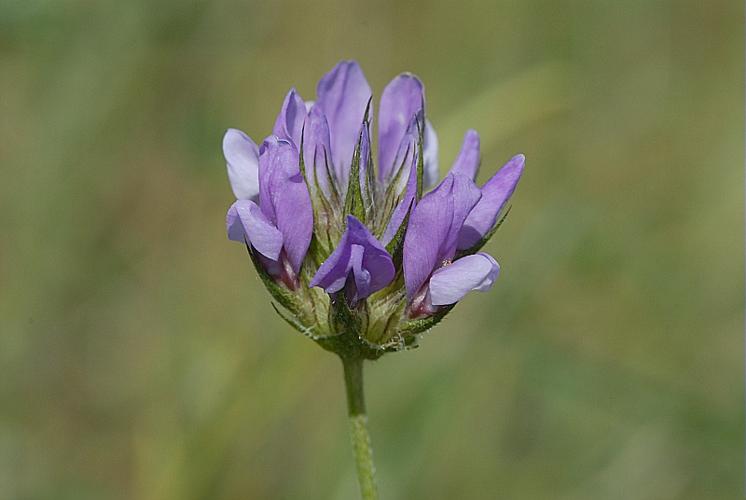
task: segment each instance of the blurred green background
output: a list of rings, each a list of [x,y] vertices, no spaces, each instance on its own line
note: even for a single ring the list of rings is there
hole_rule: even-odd
[[[243,248],[226,240],[223,220],[232,198],[219,145],[226,127],[240,127],[258,141],[269,132],[284,95],[293,84],[310,100],[318,78],[341,58],[359,59],[376,93],[399,71],[415,71],[427,85],[429,115],[441,136],[441,172],[450,166],[466,127],[478,128],[483,138],[482,180],[517,151],[527,154],[527,170],[506,223],[488,247],[504,268],[491,294],[472,294],[413,352],[387,356],[366,369],[368,400],[382,499],[715,499],[740,497],[743,483],[743,113],[743,2],[687,0],[571,1],[352,2],[124,1],[1,0],[0,13],[0,495],[3,499],[356,499],[339,362],[276,318]]]

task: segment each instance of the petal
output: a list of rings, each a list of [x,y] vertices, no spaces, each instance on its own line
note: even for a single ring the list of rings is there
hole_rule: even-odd
[[[465,176],[457,174],[449,174],[453,179],[451,194],[453,201],[453,215],[447,237],[441,249],[439,260],[444,261],[450,261],[455,255],[459,236],[465,220],[467,216],[475,207],[480,200],[482,195],[479,189],[471,179]]]
[[[292,269],[298,273],[307,252],[311,239],[313,227],[313,211],[307,186],[299,169],[298,152],[292,144],[286,141],[269,137],[262,146],[263,151],[260,157],[260,207],[269,220],[275,224],[283,236],[283,245]]]
[[[436,271],[430,280],[429,285],[430,298],[433,305],[444,305],[456,303],[470,291],[486,291],[491,288],[499,273],[499,265],[491,256],[485,253],[478,253],[460,259],[451,264]]]
[[[328,182],[329,178],[326,167],[327,163],[327,156],[330,152],[330,137],[327,119],[319,107],[315,106],[309,112],[305,122],[303,146],[304,150],[304,163],[306,171],[306,175],[310,186],[314,189],[317,182],[327,197],[330,193]],[[331,173],[331,163],[329,172]]]
[[[524,169],[525,157],[520,154],[514,157],[493,176],[481,189],[482,196],[479,202],[468,215],[458,237],[458,249],[467,249],[473,246],[494,227],[499,214],[513,193]]]
[[[266,217],[255,203],[249,200],[238,200],[229,209],[226,218],[227,232],[230,240],[243,242],[247,239],[257,251],[269,259],[278,260],[283,244],[283,235]]]
[[[273,134],[279,138],[286,140],[294,144],[296,148],[300,148],[301,135],[305,118],[307,113],[306,107],[303,100],[293,87],[288,93],[285,98],[280,112],[276,119],[273,130]]]
[[[248,135],[237,129],[228,129],[223,138],[223,150],[227,165],[228,176],[233,192],[237,199],[253,199],[259,194],[258,170],[259,156],[257,146]]]
[[[428,189],[436,184],[439,177],[438,154],[438,140],[437,135],[430,121],[426,120],[425,125],[423,151],[423,186]]]
[[[451,193],[453,185],[453,176],[447,176],[440,185],[421,199],[411,214],[403,249],[403,263],[404,275],[408,298],[411,300],[430,276],[434,269],[442,264],[440,260],[441,249],[447,239],[453,217],[454,209],[453,197]]]
[[[393,280],[395,274],[395,270],[392,259],[381,243],[375,238],[365,225],[352,216],[347,216],[347,223],[351,242],[364,247],[365,251],[362,262],[363,268],[370,272],[370,282],[368,294],[359,296],[362,298],[383,288]]]
[[[329,125],[331,142],[331,157],[341,185],[346,186],[349,169],[354,149],[358,139],[358,132],[364,116],[367,105],[372,95],[370,87],[359,65],[353,61],[342,61],[321,79],[317,87],[317,99],[316,104],[326,116]]]
[[[350,265],[350,270],[352,271],[355,284],[355,296],[353,297],[353,301],[357,301],[370,295],[371,283],[371,272],[366,269],[363,265],[363,260],[365,252],[365,247],[357,244],[351,244]]]
[[[284,247],[290,263],[294,271],[298,273],[308,250],[312,236],[313,226],[313,210],[308,190],[302,175],[299,172],[293,176],[287,178],[283,186],[276,194],[277,227],[282,232],[284,240]]]
[[[451,169],[451,172],[464,175],[475,181],[480,164],[480,139],[478,133],[474,130],[468,130],[465,135],[461,149]]]
[[[344,286],[346,282],[349,269],[349,263],[351,255],[351,245],[348,244],[349,232],[347,229],[343,234],[337,246],[330,256],[324,261],[317,271],[310,283],[308,287],[321,287],[328,293],[335,293],[341,290]]]
[[[260,149],[259,166],[259,206],[271,222],[277,223],[275,210],[274,193],[281,189],[283,180],[299,170],[297,152],[289,141],[274,136],[270,136],[265,139]]]
[[[323,288],[329,293],[335,293],[342,289],[351,271],[356,289],[354,300],[360,300],[381,289],[391,282],[394,277],[395,271],[392,258],[381,244],[359,220],[352,216],[347,216],[347,227],[336,249],[320,267],[310,284],[311,287],[318,286]]]
[[[398,166],[395,162],[396,157],[409,126],[414,116],[424,107],[424,88],[420,80],[414,75],[406,73],[394,78],[385,88],[381,96],[378,127],[379,131],[379,177],[383,180],[389,178]]]

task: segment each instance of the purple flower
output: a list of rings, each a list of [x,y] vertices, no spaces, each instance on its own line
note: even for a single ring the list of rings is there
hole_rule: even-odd
[[[313,215],[309,193],[298,166],[298,152],[292,144],[271,135],[263,144],[259,153],[258,180],[259,205],[249,199],[240,199],[233,204],[227,214],[226,224],[229,238],[235,241],[247,242],[269,261],[282,263],[286,261],[294,274],[298,274],[311,240],[313,225]],[[282,276],[284,282],[286,277],[294,281],[294,276]]]
[[[320,267],[310,283],[311,287],[320,286],[328,293],[332,294],[338,292],[347,286],[348,301],[353,304],[384,288],[393,278],[395,274],[395,269],[390,255],[381,244],[359,220],[348,214],[347,219],[347,227],[336,249]]]
[[[237,200],[227,212],[228,238],[247,243],[254,263],[277,302],[290,313],[285,319],[302,331],[324,338],[353,331],[370,345],[393,350],[415,342],[415,335],[434,324],[471,290],[488,291],[499,274],[499,265],[489,254],[478,252],[491,235],[523,172],[524,157],[518,154],[480,188],[474,183],[480,164],[479,136],[474,130],[467,131],[461,149],[448,174],[431,192],[425,192],[438,181],[438,140],[431,122],[426,118],[424,84],[408,72],[395,77],[382,92],[377,118],[377,169],[372,158],[371,132],[374,113],[371,89],[358,63],[343,60],[320,80],[315,101],[305,101],[294,88],[287,92],[271,132],[260,148],[244,133],[230,128],[222,141],[230,182]]]

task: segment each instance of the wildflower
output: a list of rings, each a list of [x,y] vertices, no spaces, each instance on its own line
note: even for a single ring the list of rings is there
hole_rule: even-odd
[[[433,127],[425,117],[425,88],[416,76],[406,73],[393,78],[381,95],[378,118],[378,166],[374,166],[371,144],[372,92],[358,64],[343,60],[320,80],[315,101],[305,101],[294,88],[287,93],[271,133],[259,147],[242,131],[228,129],[223,144],[229,179],[237,200],[227,212],[227,228],[229,239],[245,243],[260,275],[281,308],[276,309],[293,326],[334,352],[343,349],[335,338],[351,332],[367,358],[375,358],[386,352],[417,344],[417,335],[434,325],[471,290],[489,290],[500,272],[494,257],[479,251],[492,234],[523,171],[524,157],[518,154],[480,188],[474,183],[480,163],[479,135],[471,130],[466,133],[460,153],[445,178],[430,192],[422,194],[438,180],[438,142]]]
[[[466,133],[460,152],[447,175],[438,183],[438,139],[425,114],[424,86],[414,74],[400,74],[387,85],[381,96],[378,115],[377,168],[373,160],[371,134],[373,107],[371,90],[358,64],[343,60],[320,80],[315,101],[305,101],[294,88],[287,93],[271,133],[259,147],[244,133],[230,128],[222,141],[229,179],[236,199],[226,216],[228,238],[245,244],[257,272],[277,303],[274,308],[289,324],[343,359],[354,448],[363,498],[376,498],[362,387],[362,360],[379,358],[382,354],[416,346],[420,334],[439,322],[469,291],[489,291],[500,272],[494,257],[480,251],[499,226],[507,204],[522,174],[525,157],[516,155],[480,188],[474,183],[480,164],[479,135],[471,130]]]

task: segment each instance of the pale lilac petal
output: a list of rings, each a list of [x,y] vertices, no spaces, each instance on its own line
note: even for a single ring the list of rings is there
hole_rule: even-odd
[[[327,161],[331,162],[330,153],[330,134],[327,120],[320,108],[315,105],[310,111],[305,121],[303,146],[304,150],[304,163],[309,184],[314,190],[317,181],[323,192],[328,196],[330,192],[328,179],[329,177],[326,166]],[[329,173],[333,172],[331,163],[329,166]]]
[[[414,75],[406,73],[394,78],[385,88],[381,96],[378,127],[379,131],[378,157],[379,165],[379,175],[382,180],[388,179],[399,166],[395,161],[401,145],[414,116],[424,107],[424,88],[420,80]]]
[[[353,61],[342,61],[321,79],[317,87],[317,99],[316,104],[326,116],[329,125],[331,141],[331,153],[332,161],[341,185],[346,186],[354,148],[357,144],[359,127],[363,120],[368,103],[372,94],[370,87],[359,65]]]
[[[351,272],[355,288],[354,296],[350,298],[354,301],[360,300],[388,285],[394,277],[395,271],[392,258],[381,244],[359,220],[352,216],[347,216],[347,227],[336,249],[320,267],[310,283],[310,287],[319,286],[329,293],[334,293],[341,290]]]
[[[451,169],[452,173],[464,175],[474,180],[476,178],[480,164],[480,139],[478,133],[474,130],[468,130],[465,135],[461,149]]]
[[[364,267],[363,262],[365,252],[365,248],[364,246],[356,244],[351,245],[350,262],[350,266],[355,284],[355,295],[354,300],[370,295],[371,283],[372,280],[371,273]]]
[[[514,157],[504,166],[481,188],[482,196],[479,202],[468,215],[458,238],[458,249],[467,249],[473,246],[495,226],[499,214],[513,193],[524,169],[525,157],[520,154]]]
[[[426,119],[425,123],[423,151],[423,185],[427,190],[437,183],[439,176],[438,153],[438,140],[437,135],[430,121]]]
[[[440,185],[421,199],[411,214],[403,249],[403,268],[408,298],[411,300],[430,276],[434,269],[442,265],[441,258],[441,250],[448,237],[454,212],[454,200],[451,193],[453,185],[453,176],[447,176]]]
[[[437,270],[431,278],[429,284],[430,300],[433,305],[444,305],[453,304],[459,301],[470,291],[486,291],[490,289],[499,273],[499,265],[491,256],[485,253],[478,253],[460,259],[447,266]]]
[[[233,192],[237,199],[254,199],[259,193],[258,167],[259,157],[257,146],[248,135],[237,129],[228,129],[223,138],[223,150],[227,165],[228,176]]]
[[[267,218],[256,204],[249,200],[238,200],[229,209],[226,218],[226,224],[229,239],[240,242],[248,240],[257,251],[268,258],[274,260],[278,260],[283,244],[283,235]]]
[[[303,100],[293,87],[288,93],[285,98],[280,112],[276,119],[273,130],[273,134],[279,138],[286,140],[294,144],[296,148],[300,148],[303,125],[307,112],[305,104]]]

